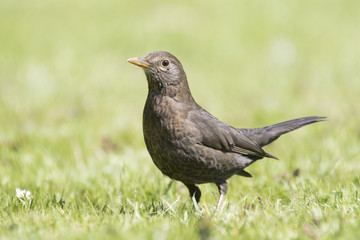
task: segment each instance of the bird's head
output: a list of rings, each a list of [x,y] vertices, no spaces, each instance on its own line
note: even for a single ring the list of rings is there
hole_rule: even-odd
[[[158,91],[168,95],[176,95],[180,93],[190,93],[189,87],[188,87],[186,75],[180,62],[175,56],[167,52],[161,51],[156,51],[149,54],[144,58],[131,58],[127,61],[143,68],[145,72],[147,79],[150,93],[153,92]]]

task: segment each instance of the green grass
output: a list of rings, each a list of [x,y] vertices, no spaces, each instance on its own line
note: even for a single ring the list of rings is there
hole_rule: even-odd
[[[36,1],[2,0],[0,11],[0,238],[7,239],[256,239],[359,239],[360,235],[360,25],[360,3],[355,1],[199,1]],[[143,71],[125,62],[127,58],[144,56],[153,50],[166,50],[175,54],[182,62],[187,73],[192,92],[198,103],[225,122],[238,127],[258,127],[298,117],[314,115],[327,116],[328,121],[304,128],[281,138],[265,149],[282,160],[263,159],[247,169],[255,176],[251,179],[236,177],[229,179],[229,189],[222,214],[216,214],[216,202],[218,195],[215,185],[202,185],[203,196],[200,205],[201,212],[194,211],[186,189],[181,183],[173,183],[156,169],[145,149],[141,127],[142,110],[146,96],[147,86]],[[16,188],[28,189],[34,197],[31,204],[23,204],[16,196]],[[301,171],[299,177],[292,174],[297,168]]]

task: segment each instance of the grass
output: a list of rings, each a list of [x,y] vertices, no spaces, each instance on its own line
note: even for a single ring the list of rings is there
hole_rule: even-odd
[[[298,2],[222,1],[105,1],[37,1],[3,0],[0,11],[0,238],[9,239],[232,239],[358,239],[360,235],[360,144],[360,108],[359,104],[360,82],[360,38],[359,25],[360,7],[358,1],[304,1]],[[282,160],[265,159],[247,168],[255,177],[251,179],[236,177],[229,179],[229,189],[221,215],[216,213],[217,188],[213,185],[202,185],[203,195],[198,213],[194,211],[186,189],[181,183],[173,183],[156,169],[145,149],[142,136],[141,117],[147,89],[145,77],[141,70],[127,63],[127,58],[145,55],[153,50],[168,50],[180,58],[187,73],[193,95],[203,107],[229,124],[240,127],[258,127],[298,117],[313,115],[327,116],[329,120],[297,131],[283,137],[265,149]],[[16,188],[26,189],[32,192],[33,200],[24,204],[16,197]]]

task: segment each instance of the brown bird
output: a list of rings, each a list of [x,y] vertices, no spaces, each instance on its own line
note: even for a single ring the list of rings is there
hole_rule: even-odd
[[[168,52],[159,51],[150,53],[144,58],[132,58],[127,61],[144,69],[148,84],[148,94],[143,113],[143,130],[145,142],[149,153],[153,161],[160,171],[171,178],[182,182],[187,187],[194,202],[195,207],[201,196],[201,191],[197,185],[205,183],[215,183],[219,191],[218,209],[220,206],[228,188],[226,180],[235,175],[247,177],[253,176],[244,169],[256,161],[265,157],[278,159],[264,151],[262,147],[274,141],[283,134],[309,124],[321,121],[326,117],[305,117],[284,122],[262,128],[242,129],[232,127],[219,120],[198,105],[192,96],[188,84],[186,75],[180,62],[177,58]]]

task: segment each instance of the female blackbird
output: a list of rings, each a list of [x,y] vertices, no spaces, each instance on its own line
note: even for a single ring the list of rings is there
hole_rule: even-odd
[[[264,151],[262,147],[270,143],[283,134],[309,124],[324,120],[324,117],[305,117],[284,122],[262,128],[246,129],[240,129],[232,127],[219,120],[197,104],[191,94],[188,84],[186,75],[180,62],[177,58],[168,52],[159,51],[150,53],[144,58],[132,58],[127,61],[144,68],[148,84],[148,94],[143,114],[143,130],[145,142],[149,153],[153,161],[162,173],[173,179],[183,182],[187,187],[190,193],[190,197],[199,202],[201,196],[201,192],[197,184],[210,183],[215,183],[219,190],[220,195],[217,206],[220,207],[227,190],[227,179],[234,175],[247,177],[253,176],[244,169],[256,161],[265,157],[270,158],[277,158]]]

